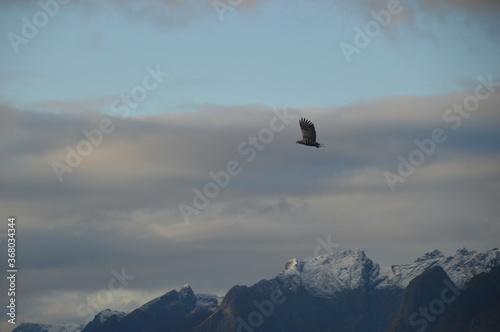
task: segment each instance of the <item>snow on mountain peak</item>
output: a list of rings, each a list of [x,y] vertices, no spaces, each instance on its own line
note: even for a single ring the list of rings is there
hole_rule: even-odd
[[[477,251],[470,251],[464,247],[465,248],[461,248],[457,250],[456,254],[458,255],[467,256],[472,255],[477,253]]]
[[[405,288],[413,278],[415,278],[426,270],[435,266],[441,266],[446,273],[450,278],[459,288],[463,288],[467,282],[474,276],[482,272],[489,272],[493,266],[500,265],[500,251],[496,248],[490,250],[484,253],[478,253],[475,251],[470,251],[465,248],[460,248],[455,255],[446,257],[438,250],[427,253],[417,258],[414,263],[408,264],[394,265],[389,268],[383,268],[385,276],[382,282],[376,287],[396,287]]]
[[[127,313],[109,309],[106,309],[97,314],[95,318],[97,318],[100,323],[101,323],[105,322],[108,318],[114,315],[115,315],[120,319],[126,316],[126,314]]]
[[[215,310],[218,306],[222,299],[216,295],[208,294],[195,294],[189,284],[185,284],[179,291],[173,290],[146,303],[138,309],[147,312],[159,310],[173,306],[182,306],[187,308],[191,308],[193,312],[203,309],[211,310]]]
[[[213,311],[218,307],[222,300],[222,297],[216,296],[218,295],[208,294],[196,294],[196,306],[195,310],[205,309]]]
[[[188,283],[187,283],[180,289],[178,293],[181,300],[182,302],[185,298],[189,298],[194,297],[194,292]]]
[[[444,254],[439,250],[436,249],[432,251],[424,254],[418,257],[415,261],[416,262],[420,262],[444,257]]]
[[[285,271],[277,277],[290,289],[295,290],[299,287],[303,287],[310,293],[314,295],[329,297],[334,296],[339,293],[344,289],[354,289],[365,284],[367,277],[378,269],[378,265],[374,265],[372,261],[367,258],[363,250],[357,249],[341,251],[315,257],[304,261],[298,261],[294,259],[288,261],[285,267]]]
[[[361,287],[378,288],[405,288],[411,280],[430,268],[438,265],[442,267],[453,282],[460,288],[464,287],[467,281],[481,272],[489,272],[493,266],[500,265],[500,251],[496,248],[483,253],[479,253],[462,248],[458,250],[455,255],[446,257],[440,250],[434,250],[418,257],[413,263],[382,267],[372,262],[361,249],[346,250],[327,254],[304,260],[290,259],[285,266],[285,270],[276,277],[282,285],[293,291],[301,287],[312,295],[329,298],[334,297],[346,289],[356,289]]]

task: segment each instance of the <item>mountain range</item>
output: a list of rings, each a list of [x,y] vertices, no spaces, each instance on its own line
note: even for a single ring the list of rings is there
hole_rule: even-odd
[[[437,249],[419,257],[412,263],[385,267],[375,263],[360,249],[340,251],[303,260],[292,259],[287,262],[282,273],[269,280],[262,280],[251,286],[233,286],[221,301],[216,295],[196,294],[188,284],[178,291],[173,290],[149,302],[129,313],[118,312],[107,309],[100,313],[89,323],[65,332],[233,332],[271,331],[276,332],[344,332],[481,331],[487,332],[500,331],[500,252],[497,248],[481,253],[461,248],[452,256],[446,256]],[[12,332],[63,332],[65,327],[44,324],[22,323]]]

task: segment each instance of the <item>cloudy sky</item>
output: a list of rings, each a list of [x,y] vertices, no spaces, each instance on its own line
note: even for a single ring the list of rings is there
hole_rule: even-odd
[[[223,294],[234,284],[251,284],[280,273],[289,258],[302,259],[334,250],[361,248],[376,262],[385,265],[411,262],[419,255],[437,248],[450,255],[463,246],[480,252],[498,246],[500,235],[500,66],[500,4],[495,1],[454,1],[240,0],[214,0],[76,1],[0,1],[0,156],[1,266],[5,272],[7,217],[17,216],[18,262],[18,321],[53,323],[83,322],[104,308],[128,311],[161,294],[190,282],[195,292]],[[324,150],[294,144],[300,137],[298,121],[303,115],[314,122]],[[1,302],[8,301],[2,290]]]

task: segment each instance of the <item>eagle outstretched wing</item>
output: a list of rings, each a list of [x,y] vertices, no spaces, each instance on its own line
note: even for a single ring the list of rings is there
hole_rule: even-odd
[[[299,122],[304,142],[313,143],[317,142],[316,141],[316,131],[313,123],[309,120],[305,118],[301,118]]]

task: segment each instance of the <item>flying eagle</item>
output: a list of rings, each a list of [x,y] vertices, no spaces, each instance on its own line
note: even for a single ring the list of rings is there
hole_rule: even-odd
[[[299,122],[302,133],[303,138],[295,143],[300,144],[302,144],[307,146],[324,147],[324,145],[317,142],[316,141],[316,131],[313,123],[309,120],[305,118],[301,118]]]

